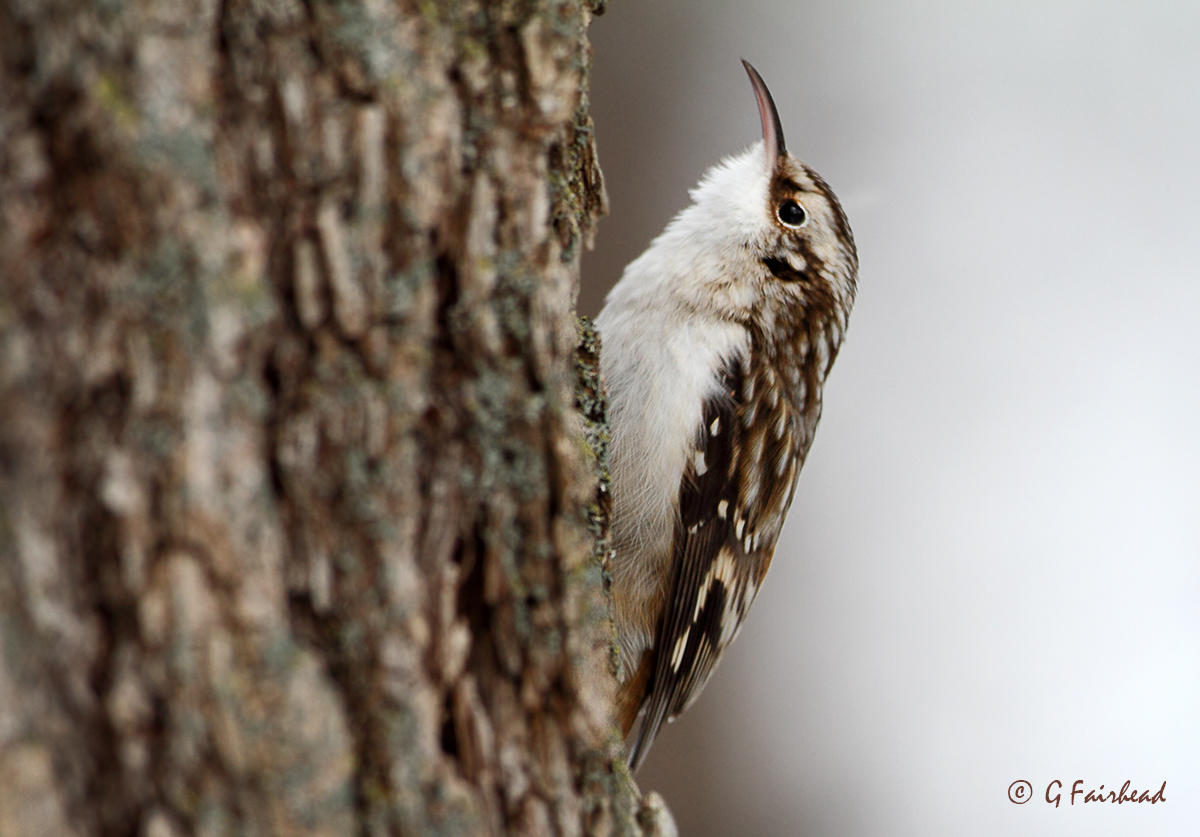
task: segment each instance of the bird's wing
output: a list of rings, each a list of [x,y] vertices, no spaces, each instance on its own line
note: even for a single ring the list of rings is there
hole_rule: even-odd
[[[680,491],[680,514],[674,538],[673,575],[658,626],[640,716],[629,738],[629,763],[634,770],[639,766],[663,722],[681,713],[698,695],[712,671],[715,662],[740,627],[770,561],[778,531],[777,522],[757,534],[750,528],[761,522],[746,514],[747,502],[761,494],[757,480],[744,480],[738,476],[755,472],[747,468],[747,457],[768,458],[776,452],[764,449],[761,432],[746,429],[746,392],[740,363],[733,362],[722,372],[722,390],[705,403],[701,430],[695,441],[694,455],[683,476]]]

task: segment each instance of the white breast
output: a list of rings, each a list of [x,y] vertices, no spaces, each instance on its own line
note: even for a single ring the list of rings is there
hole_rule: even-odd
[[[677,517],[680,484],[686,463],[694,454],[692,443],[700,431],[705,400],[719,392],[718,374],[725,361],[740,357],[748,350],[748,335],[740,325],[662,304],[644,305],[636,294],[622,298],[619,284],[596,323],[602,338],[601,367],[608,389],[611,436],[610,457],[613,544],[617,554],[612,568],[614,586],[619,588],[617,619],[625,667],[634,664],[653,636],[653,602],[662,598]]]

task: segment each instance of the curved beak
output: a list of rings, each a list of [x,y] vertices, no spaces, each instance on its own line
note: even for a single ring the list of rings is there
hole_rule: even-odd
[[[742,58],[742,63],[750,78],[757,101],[761,123],[764,147],[769,168],[773,168],[776,159],[786,153],[785,143],[780,119],[773,100],[761,76],[749,62]]]

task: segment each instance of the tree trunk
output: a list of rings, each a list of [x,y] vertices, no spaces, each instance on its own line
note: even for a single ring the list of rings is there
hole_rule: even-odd
[[[671,829],[659,802],[638,800],[609,720],[611,628],[603,584],[603,514],[596,458],[602,427],[587,435],[577,398],[575,301],[579,251],[604,203],[586,104],[589,4],[583,0],[219,0],[0,0],[0,834],[628,833]],[[595,381],[579,401],[597,417]]]

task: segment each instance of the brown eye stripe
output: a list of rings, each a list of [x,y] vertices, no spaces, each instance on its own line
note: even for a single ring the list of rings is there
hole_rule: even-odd
[[[849,242],[851,256],[856,267],[857,260],[853,244],[853,236],[845,213],[839,202],[824,179],[814,171],[800,163],[806,176],[810,182],[808,186],[803,186],[792,177],[780,171],[773,179],[771,185],[772,208],[787,199],[796,199],[797,195],[816,193],[825,198],[832,210],[832,223],[839,241]]]
[[[791,266],[786,260],[773,257],[765,257],[760,260],[767,268],[775,278],[787,282],[797,282],[801,281],[805,278],[805,274],[801,271]]]
[[[794,199],[796,195],[804,192],[804,190],[793,178],[786,176],[779,176],[774,179],[771,185],[771,197],[773,205],[777,205],[784,200],[789,199]]]

